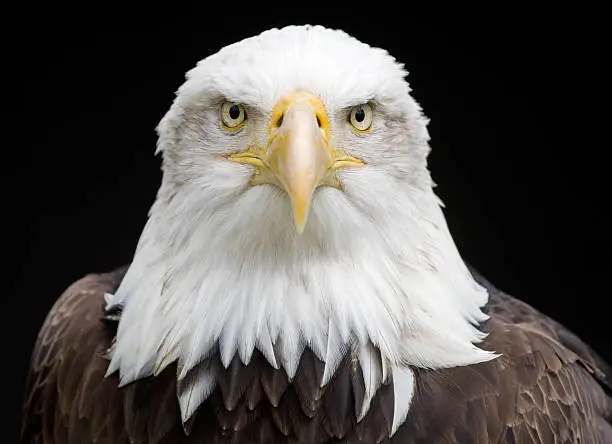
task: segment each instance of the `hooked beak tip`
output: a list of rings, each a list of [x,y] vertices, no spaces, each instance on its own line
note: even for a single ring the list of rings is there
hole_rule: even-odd
[[[298,199],[292,199],[292,208],[294,223],[297,233],[301,235],[304,231],[308,219],[308,215],[310,207],[310,199],[300,199],[298,202]]]

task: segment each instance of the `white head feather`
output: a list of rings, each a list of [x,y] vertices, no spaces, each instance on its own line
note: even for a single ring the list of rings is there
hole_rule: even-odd
[[[151,374],[177,360],[180,378],[218,346],[225,366],[237,352],[242,362],[248,362],[255,348],[261,351],[273,367],[283,367],[291,378],[305,346],[326,363],[325,384],[349,343],[364,350],[378,349],[384,363],[399,371],[410,366],[435,368],[478,363],[496,356],[475,346],[484,336],[475,326],[487,318],[480,309],[488,300],[487,292],[472,279],[451,238],[427,168],[428,142],[427,121],[410,95],[403,68],[384,50],[373,48],[340,31],[308,26],[291,26],[268,31],[227,47],[200,62],[188,75],[169,111],[160,123],[158,149],[163,155],[163,180],[130,268],[108,305],[124,305],[108,374],[118,370],[123,384]],[[245,149],[250,144],[264,144],[271,110],[280,97],[298,89],[311,91],[322,99],[330,119],[332,145],[367,162],[363,167],[338,172],[344,190],[323,186],[316,189],[307,225],[300,236],[294,227],[288,196],[273,185],[248,186],[253,167],[229,162],[222,155]],[[244,130],[230,135],[219,124],[219,105],[224,100],[243,103],[249,112]],[[349,107],[370,101],[376,104],[372,132],[359,136],[345,123]],[[214,381],[207,381],[202,389],[204,399]],[[184,419],[192,413],[183,409]]]

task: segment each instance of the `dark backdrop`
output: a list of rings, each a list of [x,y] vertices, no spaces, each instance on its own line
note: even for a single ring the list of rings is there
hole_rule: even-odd
[[[599,79],[604,53],[596,24],[572,14],[535,16],[532,11],[477,11],[440,18],[440,12],[397,15],[369,4],[359,18],[331,18],[326,14],[296,15],[281,19],[264,12],[264,17],[231,14],[216,22],[213,14],[190,17],[183,26],[163,26],[149,31],[113,32],[73,19],[21,27],[20,36],[8,41],[17,60],[7,66],[20,80],[4,87],[17,94],[17,105],[9,108],[18,142],[3,149],[5,237],[9,246],[8,290],[3,290],[3,370],[12,382],[1,397],[10,411],[2,417],[17,434],[23,383],[36,334],[54,300],[70,283],[87,273],[105,271],[129,261],[160,181],[160,159],[154,156],[156,124],[169,106],[186,70],[224,45],[274,26],[307,22],[339,27],[374,45],[384,47],[407,65],[414,94],[431,120],[431,169],[453,234],[463,256],[496,285],[562,321],[612,361],[606,302],[610,295],[610,218],[607,213],[610,192],[606,162],[609,139],[599,135],[607,126],[596,119],[604,85]],[[345,8],[360,8],[356,2]]]

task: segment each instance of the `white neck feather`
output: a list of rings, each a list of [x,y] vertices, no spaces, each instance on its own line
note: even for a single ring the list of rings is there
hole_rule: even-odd
[[[116,294],[109,297],[109,306],[120,304],[124,306],[108,373],[118,370],[123,384],[158,372],[171,362],[178,361],[179,380],[218,346],[225,367],[237,353],[245,364],[257,348],[275,368],[282,367],[292,378],[304,348],[309,347],[326,365],[324,385],[349,346],[379,349],[383,365],[401,369],[407,366],[434,368],[472,364],[496,357],[474,346],[484,335],[474,326],[487,318],[480,309],[488,299],[486,291],[473,280],[455,248],[434,191],[424,192],[417,203],[407,195],[396,194],[376,208],[359,200],[360,187],[371,187],[377,178],[345,172],[343,176],[344,191],[323,187],[317,191],[308,225],[302,236],[296,234],[285,193],[269,185],[236,191],[231,187],[206,196],[200,184],[184,184],[177,188],[164,181],[130,267]],[[221,159],[215,168],[224,168]]]

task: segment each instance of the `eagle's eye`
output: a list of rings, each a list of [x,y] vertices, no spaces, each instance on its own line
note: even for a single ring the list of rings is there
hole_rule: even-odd
[[[239,128],[246,120],[246,114],[245,110],[243,106],[239,104],[231,102],[224,102],[221,108],[221,119],[224,126],[228,129],[234,130]]]
[[[363,132],[369,130],[371,126],[373,118],[372,108],[367,104],[363,104],[355,106],[351,110],[349,116],[349,121],[352,126],[357,130]]]

